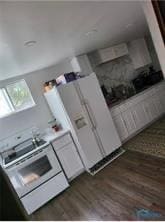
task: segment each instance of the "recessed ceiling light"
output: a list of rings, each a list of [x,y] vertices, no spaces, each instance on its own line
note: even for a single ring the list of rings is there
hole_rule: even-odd
[[[25,46],[30,47],[36,44],[36,41],[32,40],[33,41],[28,41],[24,43]]]
[[[92,30],[87,32],[86,31],[85,35],[88,36],[97,32],[99,31],[95,29]]]
[[[133,24],[134,23],[128,23],[126,26],[127,30],[129,28],[132,28]]]

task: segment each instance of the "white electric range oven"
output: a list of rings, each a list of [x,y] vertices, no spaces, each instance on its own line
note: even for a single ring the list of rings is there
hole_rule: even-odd
[[[3,161],[2,166],[17,194],[27,213],[30,214],[32,213],[48,201],[54,197],[65,189],[69,186],[68,182],[65,176],[59,163],[55,153],[52,147],[49,143],[42,141],[41,145],[37,147],[33,147],[31,140],[27,139],[29,140],[24,141],[19,144],[15,145],[15,151],[13,154],[11,150],[8,150],[2,154],[2,159]]]

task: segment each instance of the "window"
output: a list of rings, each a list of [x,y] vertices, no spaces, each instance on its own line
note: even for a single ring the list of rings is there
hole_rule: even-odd
[[[16,110],[20,110],[28,108],[34,105],[34,102],[29,89],[25,81],[23,80],[20,81],[12,84],[11,84],[6,87],[7,91],[8,94],[10,98],[15,109]]]
[[[13,111],[13,108],[11,103],[7,96],[5,89],[0,89],[0,117],[2,117],[6,115],[7,115]]]
[[[20,80],[5,87],[1,89],[0,90],[0,117],[4,117],[4,116],[12,114],[12,113],[20,111],[31,107],[35,105],[35,104],[29,89],[25,81],[26,80]]]

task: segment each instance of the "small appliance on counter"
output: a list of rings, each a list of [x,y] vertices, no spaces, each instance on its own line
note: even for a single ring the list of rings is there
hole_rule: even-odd
[[[124,85],[125,84],[121,84],[117,86],[112,88],[113,93],[115,97],[117,100],[121,100],[126,99],[134,95],[135,95],[135,91],[134,87],[130,84]]]
[[[137,92],[138,92],[150,86],[151,85],[153,85],[161,81],[162,79],[163,81],[163,76],[162,71],[158,71],[157,73],[151,65],[149,68],[149,71],[144,71],[139,74],[136,78],[132,80],[132,82]]]
[[[136,77],[136,78],[132,80],[132,82],[136,90],[137,91],[138,91],[142,90],[145,86],[145,77],[142,75],[138,75],[138,77]]]
[[[163,81],[163,76],[162,71],[157,71],[157,72],[153,69],[152,65],[149,69],[149,73],[146,77],[146,84],[151,85],[153,85],[161,81],[162,79]]]
[[[101,86],[101,89],[104,96],[106,103],[108,106],[108,107],[114,102],[117,100],[114,95],[113,92],[114,91],[108,92],[104,84]]]
[[[126,87],[122,84],[119,85],[113,88],[114,93],[116,98],[119,99],[126,99],[127,97],[127,92]]]
[[[59,123],[58,123],[57,119],[54,119],[48,122],[48,123],[52,129],[56,132],[60,131],[62,128],[61,124]]]

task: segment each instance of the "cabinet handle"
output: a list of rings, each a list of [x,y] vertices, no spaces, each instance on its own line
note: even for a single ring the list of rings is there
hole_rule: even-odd
[[[84,100],[84,103],[86,107],[86,109],[88,113],[89,118],[93,127],[93,129],[96,129],[97,128],[97,124],[96,119],[94,115],[93,111],[88,101],[86,100]]]
[[[148,108],[146,107],[144,107],[145,112],[148,116]]]
[[[128,132],[129,132],[128,128],[127,123],[123,117],[124,126],[125,124],[127,131]]]
[[[136,118],[137,120],[136,115],[134,111],[132,114],[135,125],[137,121],[136,122]]]

